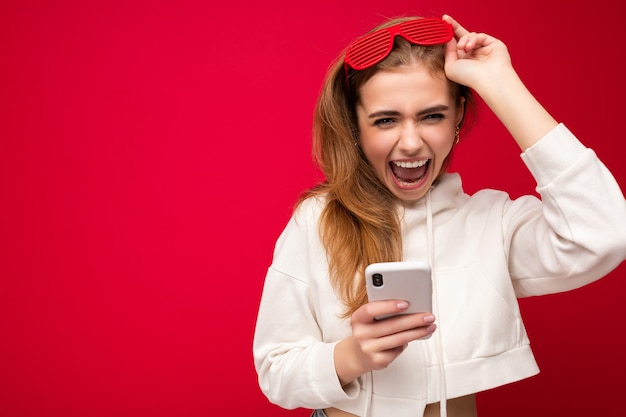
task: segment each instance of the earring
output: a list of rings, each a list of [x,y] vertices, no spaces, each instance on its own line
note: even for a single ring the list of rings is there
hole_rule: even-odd
[[[459,143],[460,139],[460,127],[461,126],[457,125],[455,130],[455,134],[454,145],[457,145]]]

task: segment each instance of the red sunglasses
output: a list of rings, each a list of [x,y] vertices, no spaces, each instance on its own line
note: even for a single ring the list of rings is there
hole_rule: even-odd
[[[372,67],[383,60],[392,50],[395,37],[399,35],[413,44],[428,46],[447,43],[454,36],[452,26],[443,20],[435,18],[420,18],[401,23],[372,32],[357,39],[347,48],[344,63],[346,75],[349,67],[355,70],[361,70]]]

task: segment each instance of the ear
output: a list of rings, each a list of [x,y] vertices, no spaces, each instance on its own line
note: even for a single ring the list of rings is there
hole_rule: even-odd
[[[466,100],[465,97],[461,97],[460,96],[458,105],[456,118],[455,123],[456,126],[461,126],[464,118],[465,108],[465,104]]]
[[[356,144],[360,139],[360,132],[358,127],[353,125],[351,127],[352,140],[353,139]]]

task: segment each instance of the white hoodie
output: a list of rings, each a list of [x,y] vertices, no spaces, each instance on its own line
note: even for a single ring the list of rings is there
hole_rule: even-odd
[[[342,388],[335,371],[332,352],[336,343],[352,334],[349,320],[338,318],[344,308],[330,284],[326,253],[320,242],[318,224],[324,201],[317,197],[304,202],[293,215],[277,242],[272,263],[268,271],[258,314],[253,350],[260,387],[270,401],[285,408],[301,407],[315,409],[335,407],[360,416],[413,417],[423,415],[426,404],[474,393],[526,378],[538,372],[515,298],[567,291],[585,285],[605,275],[626,259],[626,201],[616,181],[592,150],[586,148],[561,124],[521,155],[537,182],[541,201],[532,195],[511,200],[505,192],[484,189],[471,197],[463,192],[458,174],[446,174],[423,199],[413,205],[402,208],[404,260],[428,260],[433,270],[434,307],[438,328],[432,338],[413,342],[387,369],[367,373]]]

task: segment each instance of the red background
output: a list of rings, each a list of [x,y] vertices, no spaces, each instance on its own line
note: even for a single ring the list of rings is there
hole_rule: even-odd
[[[239,1],[56,1],[1,2],[0,17],[0,414],[5,417],[40,416],[203,416],[210,415],[307,416],[308,410],[288,412],[268,403],[258,388],[251,355],[253,328],[264,276],[273,248],[298,193],[319,178],[309,158],[311,112],[326,66],[347,43],[386,16],[414,13],[433,17],[448,12],[470,29],[492,33],[507,43],[519,73],[546,107],[598,153],[622,184],[626,184],[626,168],[623,162],[624,105],[623,7],[618,0],[601,0],[578,6],[564,0],[495,1],[337,0],[265,2]],[[537,409],[555,415],[582,416],[622,413],[626,358],[623,353],[625,265],[599,282],[569,293],[520,301],[541,372],[539,376],[478,395],[482,417],[537,415]],[[508,135],[487,109],[481,111],[478,127],[460,145],[453,168],[462,172],[468,192],[484,187],[507,189],[513,196],[534,192],[534,185]]]

